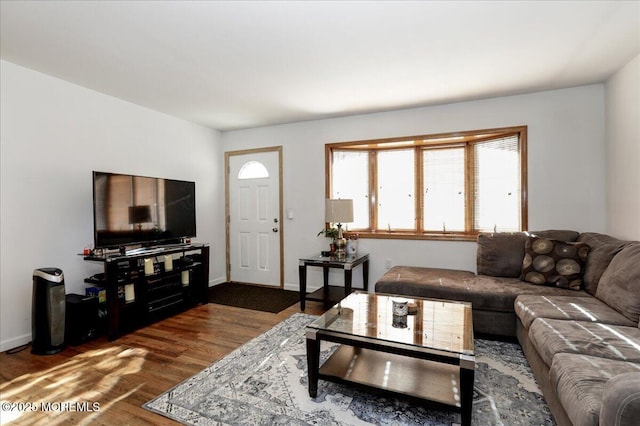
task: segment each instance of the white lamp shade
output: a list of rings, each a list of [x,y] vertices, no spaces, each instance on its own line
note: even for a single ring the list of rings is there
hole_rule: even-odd
[[[325,199],[325,221],[329,223],[346,223],[353,222],[353,200],[349,199]]]

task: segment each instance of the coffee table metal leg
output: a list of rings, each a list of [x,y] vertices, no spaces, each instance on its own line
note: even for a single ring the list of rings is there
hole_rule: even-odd
[[[308,389],[310,397],[314,398],[317,396],[318,382],[319,365],[320,345],[320,341],[316,339],[315,333],[310,333],[308,332],[306,337],[307,355],[308,385]]]
[[[475,357],[471,356],[463,355],[460,361],[460,368],[461,416],[462,426],[471,426],[474,382],[475,368]]]

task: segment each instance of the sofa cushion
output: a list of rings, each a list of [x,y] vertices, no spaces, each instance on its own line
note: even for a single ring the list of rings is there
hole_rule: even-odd
[[[605,385],[613,377],[619,374],[640,372],[640,364],[583,355],[562,353],[554,356],[549,375],[551,386],[556,389],[557,394],[568,417],[574,425],[590,425],[597,426],[599,422],[599,417]]]
[[[505,277],[518,278],[520,275],[524,253],[524,246],[527,237],[525,233],[508,233],[482,233],[477,236],[477,273],[479,274],[497,277]]]
[[[628,327],[611,325],[599,323],[538,318],[531,325],[528,336],[540,356],[547,365],[551,365],[554,356],[559,353],[574,353],[633,362],[640,362],[640,330],[636,327]]]
[[[610,235],[592,232],[585,232],[580,234],[576,241],[581,242],[587,243],[591,247],[596,247],[600,245],[607,244],[615,244],[622,243],[626,244],[630,243],[629,241],[621,240]]]
[[[398,289],[399,294],[406,294],[401,291],[404,287],[403,286],[417,283],[428,285],[432,284],[442,286],[454,285],[457,283],[475,279],[476,275],[471,271],[448,269],[423,267],[405,266],[394,266],[387,271],[378,281],[376,285],[383,283],[389,284]]]
[[[640,419],[640,373],[624,373],[613,377],[606,384],[604,388],[603,401],[599,418],[600,425],[631,425],[638,424],[638,419]]]
[[[640,243],[634,243],[624,247],[611,261],[608,267],[601,277],[596,293],[596,297],[620,312],[625,316],[635,322],[640,320]]]
[[[564,241],[572,242],[577,240],[580,234],[578,232],[569,230],[543,230],[541,231],[521,232],[479,233],[477,240],[478,246],[476,264],[478,274],[499,277],[519,278],[521,273],[525,242],[528,235],[532,235]]]
[[[562,241],[539,237],[528,237],[525,243],[525,253],[523,261],[521,279],[525,281],[540,285],[553,285],[557,287],[577,290],[581,289],[584,266],[590,247],[584,243]]]
[[[583,288],[590,294],[595,296],[599,281],[602,275],[615,255],[621,251],[624,246],[630,244],[630,242],[621,240],[605,234],[593,233],[581,233],[578,239],[579,242],[583,242],[589,245],[590,249],[585,268],[583,278]]]
[[[544,230],[542,231],[530,231],[528,235],[532,236],[546,238],[551,239],[568,242],[576,242],[581,234],[575,231],[569,230]]]
[[[394,266],[376,282],[375,291],[380,292],[430,298],[450,299],[471,302],[474,310],[478,309],[513,313],[515,298],[521,294],[550,295],[564,295],[581,294],[587,296],[586,293],[552,287],[534,286],[523,282],[516,278],[505,278],[476,275],[468,271],[461,271],[442,269],[405,266]]]
[[[571,291],[572,296],[541,296],[521,295],[516,298],[515,303],[515,311],[523,326],[528,329],[536,318],[542,318],[568,320],[574,320],[592,322],[598,322],[606,324],[626,326],[632,326],[636,324],[603,302],[591,296],[584,292],[577,292]]]

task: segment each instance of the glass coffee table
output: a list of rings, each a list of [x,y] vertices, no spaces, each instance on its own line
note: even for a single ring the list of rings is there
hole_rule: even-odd
[[[475,364],[472,310],[471,303],[360,292],[354,292],[333,307],[306,328],[306,336],[309,388],[309,396],[316,398],[319,379],[360,386],[425,400],[453,407],[460,412],[463,425],[471,425]],[[322,340],[341,344],[324,363],[320,366],[320,348]],[[409,315],[394,315],[393,301],[409,303]]]

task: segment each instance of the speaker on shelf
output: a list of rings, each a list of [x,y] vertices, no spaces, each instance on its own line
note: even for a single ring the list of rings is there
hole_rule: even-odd
[[[33,271],[32,319],[32,353],[42,355],[54,354],[61,351],[64,345],[65,331],[65,313],[66,309],[64,276],[62,270],[55,268],[40,268]]]

